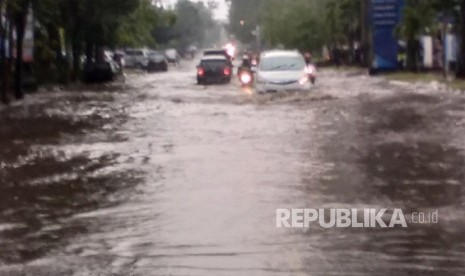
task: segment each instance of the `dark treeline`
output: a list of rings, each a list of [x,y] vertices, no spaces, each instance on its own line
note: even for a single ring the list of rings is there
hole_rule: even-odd
[[[104,48],[112,50],[133,47],[143,47],[158,48],[164,46],[179,48],[191,43],[202,45],[205,39],[204,33],[198,30],[205,29],[207,25],[211,28],[215,27],[210,11],[202,5],[192,3],[186,0],[179,1],[174,10],[169,10],[157,5],[151,0],[0,0],[0,8],[3,20],[0,25],[0,67],[1,73],[0,86],[1,100],[6,103],[13,97],[20,100],[23,96],[24,78],[25,73],[32,74],[38,83],[69,83],[80,79],[84,60],[100,61],[104,58],[103,53]],[[22,56],[23,46],[23,39],[26,27],[26,21],[30,10],[34,16],[34,61],[30,64],[15,56]],[[183,38],[185,34],[189,34],[188,38]]]

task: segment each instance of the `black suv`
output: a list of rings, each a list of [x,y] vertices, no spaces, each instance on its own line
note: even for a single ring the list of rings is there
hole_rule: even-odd
[[[225,56],[221,55],[208,55],[203,57],[200,63],[197,67],[197,84],[218,83],[230,83],[231,80],[232,70],[230,62]]]

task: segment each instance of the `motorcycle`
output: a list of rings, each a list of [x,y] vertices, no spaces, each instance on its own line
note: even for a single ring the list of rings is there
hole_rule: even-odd
[[[254,77],[252,71],[250,70],[241,70],[239,73],[239,80],[243,88],[244,87],[251,87],[253,84]]]

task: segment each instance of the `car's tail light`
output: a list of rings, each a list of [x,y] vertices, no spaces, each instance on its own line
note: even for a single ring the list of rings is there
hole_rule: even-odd
[[[199,67],[197,71],[198,76],[204,76],[205,74],[205,69],[201,67]]]
[[[223,72],[225,76],[229,76],[231,73],[231,69],[227,67],[223,69],[225,70]]]

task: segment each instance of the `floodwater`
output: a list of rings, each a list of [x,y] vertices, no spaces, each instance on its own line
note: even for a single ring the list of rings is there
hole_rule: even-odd
[[[241,88],[235,80],[230,85],[200,86],[195,84],[193,63],[186,62],[179,68],[172,68],[169,73],[152,74],[130,73],[125,84],[48,92],[29,96],[26,102],[0,108],[0,275],[235,275],[465,275],[465,215],[464,202],[465,96],[437,85],[408,85],[368,77],[358,72],[323,71],[314,90],[309,94],[283,93],[256,95],[250,90]],[[315,223],[308,228],[276,228],[276,212],[277,208],[295,208],[402,209],[409,223],[407,228],[323,228]],[[411,212],[432,213],[438,210],[439,223],[410,224]]]

